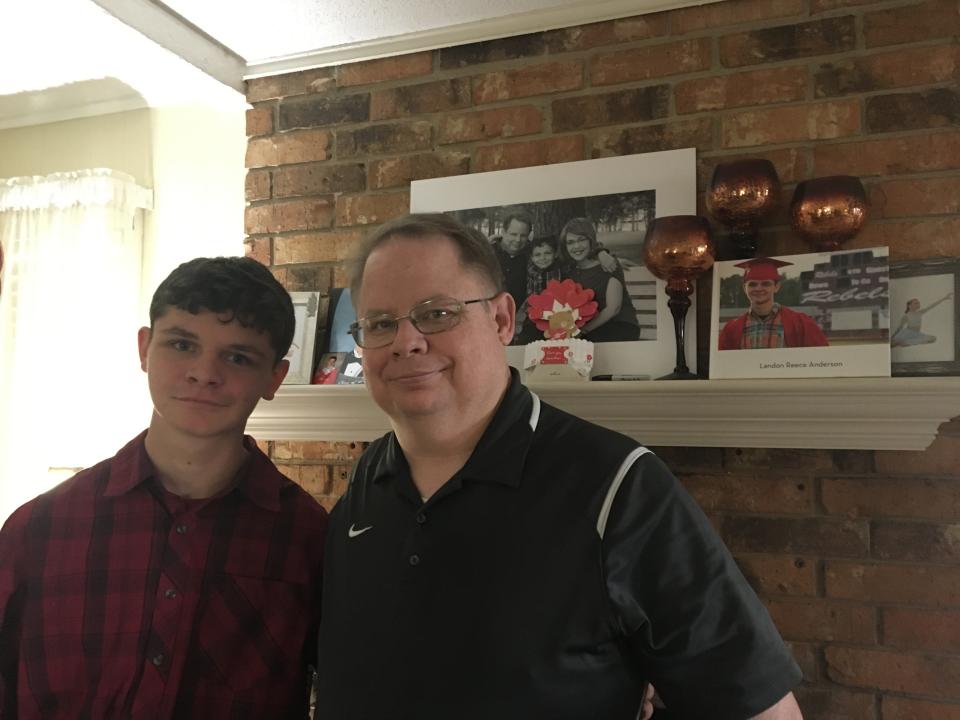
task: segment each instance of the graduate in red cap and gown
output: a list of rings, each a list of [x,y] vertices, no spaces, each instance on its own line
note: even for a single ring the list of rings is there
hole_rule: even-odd
[[[759,349],[828,346],[828,340],[814,320],[804,313],[794,311],[777,303],[774,298],[781,285],[780,267],[791,265],[792,263],[771,258],[754,258],[734,265],[745,269],[743,280],[744,292],[750,302],[750,309],[742,315],[727,322],[721,330],[719,338],[719,350]]]

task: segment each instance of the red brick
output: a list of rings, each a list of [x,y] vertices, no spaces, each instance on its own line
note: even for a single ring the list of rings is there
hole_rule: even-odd
[[[247,202],[252,202],[269,199],[271,194],[271,188],[270,175],[269,171],[251,171],[246,174],[245,181],[245,198]]]
[[[960,481],[925,478],[888,478],[872,476],[865,478],[822,478],[821,483],[821,499],[826,512],[832,514],[842,514],[852,517],[940,519],[944,520],[960,518]],[[909,456],[917,453],[903,453]]]
[[[546,139],[493,145],[478,148],[474,153],[473,172],[480,172],[559,163],[584,159],[583,135],[565,135],[552,137]]]
[[[370,109],[371,121],[393,119],[421,114],[444,112],[469,107],[471,101],[470,78],[455,78],[372,92]]]
[[[675,10],[670,13],[672,33],[676,35],[712,28],[746,23],[761,22],[792,16],[802,16],[806,9],[802,0],[732,0],[726,2],[698,5]]]
[[[953,436],[938,436],[927,450],[919,452],[876,451],[877,470],[882,473],[901,473],[917,475],[928,474],[940,474],[949,475],[956,479],[960,476],[960,468],[957,461],[960,456],[960,438]],[[920,245],[927,253],[921,257],[958,256],[960,252],[943,253],[935,243],[938,233],[952,233],[954,238],[960,236],[960,218],[942,222],[931,221],[923,227],[929,231],[915,235],[911,233],[907,239]]]
[[[852,249],[885,246],[889,247],[891,261],[946,256],[960,256],[960,218],[952,217],[944,219],[934,218],[923,220],[893,220],[870,222],[868,216],[868,222],[858,235],[844,244],[844,249]],[[918,472],[923,472],[922,467],[929,467],[940,461],[941,473],[947,473],[956,468],[956,455],[945,457],[929,455],[929,449],[923,453],[911,452],[877,451],[877,468],[882,472],[910,472],[911,457],[917,462]],[[891,459],[898,454],[904,456],[899,460]]]
[[[695,79],[678,83],[674,91],[676,112],[684,113],[803,100],[807,98],[807,69],[802,67],[786,67]]]
[[[759,475],[734,474],[716,475],[685,475],[683,485],[706,512],[722,512],[806,514],[813,510],[814,484],[804,477],[797,478],[781,475],[774,476],[764,473]]]
[[[911,217],[910,216],[960,213],[960,176],[894,180],[872,185],[869,194],[871,215],[875,218]]]
[[[319,68],[293,73],[270,76],[248,80],[246,98],[249,103],[253,103],[264,100],[321,92],[333,86],[333,68]]]
[[[273,105],[265,105],[246,110],[246,136],[250,136],[265,135],[273,132]]]
[[[341,86],[350,86],[390,81],[425,75],[432,73],[433,57],[432,50],[418,53],[342,65],[338,69],[337,84]]]
[[[328,227],[332,224],[334,208],[330,198],[313,198],[309,199],[247,207],[245,212],[246,230],[248,235]]]
[[[804,680],[811,682],[821,679],[822,675],[820,669],[819,652],[819,648],[813,644],[801,643],[785,643],[789,652],[800,667]]]
[[[543,124],[541,110],[532,106],[513,106],[509,107],[445,115],[439,120],[438,135],[438,142],[442,144],[456,143],[533,134],[540,133]]]
[[[331,467],[327,465],[286,465],[283,472],[311,495],[318,496],[329,495],[332,487]]]
[[[710,147],[713,143],[714,126],[713,119],[709,117],[653,125],[646,125],[597,133],[594,138],[592,157],[616,156],[688,147]]]
[[[833,685],[825,687],[815,687],[803,685],[793,691],[802,710],[804,720],[872,720],[876,718],[876,701],[872,693],[862,692],[851,692]],[[809,677],[805,675],[804,679],[810,681]]]
[[[551,106],[554,132],[559,132],[608,125],[617,125],[642,122],[664,118],[668,115],[669,97],[669,85],[657,85],[640,88],[632,88],[609,93],[593,94],[555,100]]]
[[[708,37],[643,47],[597,55],[591,60],[590,77],[593,85],[604,85],[647,80],[653,78],[706,70],[710,68],[711,41]]]
[[[828,647],[824,650],[830,678],[843,685],[917,694],[933,697],[957,697],[957,690],[960,686],[960,659],[941,656],[936,657],[867,649],[835,647]]]
[[[886,608],[882,610],[883,625],[883,644],[902,649],[955,653],[960,646],[960,610],[944,611],[908,608]]]
[[[753,554],[739,554],[735,558],[740,569],[757,594],[765,595],[814,596],[817,592],[817,580],[816,576],[817,564],[814,556],[757,555]]]
[[[876,521],[872,524],[871,539],[872,554],[875,558],[894,560],[960,564],[960,524],[942,524],[914,521]]]
[[[960,34],[960,14],[957,10],[956,0],[930,0],[924,2],[907,5],[865,14],[863,20],[863,31],[866,47],[872,47],[932,40],[938,38],[947,38]]]
[[[332,287],[344,288],[349,286],[351,278],[350,276],[350,272],[346,265],[340,264],[335,267],[333,271],[333,282]]]
[[[289,265],[285,266],[273,266],[271,271],[282,285],[290,292],[305,291],[314,291],[326,293],[331,286],[332,271],[329,267],[317,265]]]
[[[819,145],[814,148],[814,166],[818,176],[841,174],[851,174],[861,177],[873,175],[890,175],[925,172],[960,168],[960,131],[952,130],[944,132],[928,133],[910,136],[878,139],[848,143]]]
[[[720,38],[719,49],[720,62],[725,67],[737,67],[767,62],[775,62],[851,51],[856,48],[856,28],[853,16],[845,16],[777,27],[759,29]]]
[[[597,47],[653,38],[668,35],[670,31],[669,13],[651,13],[649,14],[564,28],[547,32],[545,38],[548,52],[553,53],[588,50]]]
[[[954,703],[946,704],[895,696],[885,696],[883,702],[883,720],[960,720],[960,705]]]
[[[870,96],[864,99],[865,107],[866,128],[869,133],[891,132],[955,126],[960,125],[960,91],[954,88],[936,88],[929,91]]]
[[[723,118],[721,129],[723,147],[731,148],[804,141],[834,139],[857,134],[861,130],[859,101],[847,100],[813,104],[774,108],[736,113]]]
[[[533,33],[524,35],[516,35],[493,40],[449,47],[440,49],[438,61],[439,67],[444,70],[454,70],[477,64],[537,56],[545,54],[546,46],[543,33]]]
[[[330,495],[338,498],[346,492],[349,482],[350,475],[352,467],[351,465],[332,466],[332,482],[330,490]]]
[[[341,464],[351,463],[360,457],[367,444],[362,442],[339,442],[317,441],[304,442],[296,441],[274,441],[273,457],[277,460],[316,460],[331,461]]]
[[[799,601],[769,600],[765,603],[775,624],[785,640],[792,641],[857,643],[871,645],[876,643],[876,616],[873,608],[856,605],[809,600]]]
[[[413,121],[415,122],[379,124],[352,130],[339,131],[336,135],[336,150],[338,158],[360,157],[374,154],[391,153],[429,149],[432,145],[433,125],[426,121]]]
[[[332,134],[326,130],[307,130],[305,131],[279,134],[264,138],[256,138],[247,142],[246,167],[251,168],[257,167],[326,160],[329,156]]]
[[[366,173],[363,165],[355,163],[341,164],[314,163],[279,168],[273,172],[273,195],[277,198],[345,192],[356,192],[365,189]]]
[[[461,152],[436,152],[373,160],[368,165],[368,185],[370,189],[381,189],[408,185],[411,181],[423,179],[465,174],[469,172],[470,162],[470,154]]]
[[[262,264],[269,267],[273,264],[272,259],[272,240],[269,236],[259,238],[247,238],[244,242],[244,253],[246,257],[250,257],[256,260]]]
[[[367,93],[356,93],[298,98],[281,102],[278,112],[278,128],[283,131],[294,129],[364,122],[370,119],[370,99]]]
[[[326,262],[338,262],[344,260],[361,239],[361,233],[345,231],[331,231],[279,236],[274,239],[274,263],[278,265],[297,263]],[[331,445],[337,447],[344,444],[322,443],[287,443],[281,446],[288,455],[277,455],[277,457],[287,457],[305,459],[330,459],[329,454]],[[302,455],[292,454],[300,451]]]
[[[756,552],[760,553],[819,554],[830,556],[851,557],[866,556],[868,549],[868,526],[866,522],[815,518],[786,518],[727,516],[720,521],[720,535],[734,553]]]
[[[960,48],[953,46],[941,46],[905,49],[849,59],[821,66],[815,75],[815,97],[826,97],[954,81],[960,78]]]
[[[754,471],[759,468],[769,468],[781,472],[788,470],[805,471],[823,470],[832,469],[832,456],[828,451],[816,450],[803,450],[764,448],[734,448],[725,451],[724,460],[725,468],[733,470]]]
[[[942,607],[960,605],[960,567],[908,565],[902,564],[867,564],[835,560],[827,562],[825,569],[826,593],[829,597],[875,603],[900,603],[919,604]]]
[[[472,81],[473,102],[478,105],[532,96],[580,89],[583,85],[583,67],[581,61],[556,61],[514,69],[488,73],[474,77]]]
[[[401,216],[409,212],[409,192],[353,196],[341,196],[337,197],[336,216],[338,226],[365,225],[382,223],[392,218]]]

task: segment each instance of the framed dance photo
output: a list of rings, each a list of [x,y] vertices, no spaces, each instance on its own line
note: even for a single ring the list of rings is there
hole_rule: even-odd
[[[772,378],[890,376],[890,313],[888,248],[872,248],[717,262],[714,266],[712,308],[710,378]]]
[[[695,148],[683,149],[416,181],[411,184],[411,212],[443,212],[488,236],[503,270],[506,287],[517,305],[516,333],[506,353],[508,362],[522,371],[525,344],[548,339],[547,332],[531,319],[529,298],[542,295],[549,281],[572,281],[592,293],[597,313],[581,327],[579,337],[594,343],[592,377],[612,379],[647,379],[671,372],[675,363],[675,337],[663,281],[656,279],[643,264],[643,242],[648,225],[655,217],[696,213]],[[686,336],[695,337],[695,311],[687,313]]]
[[[953,257],[943,257],[899,262],[891,265],[891,348],[892,374],[897,376],[960,375],[960,279],[960,259]]]

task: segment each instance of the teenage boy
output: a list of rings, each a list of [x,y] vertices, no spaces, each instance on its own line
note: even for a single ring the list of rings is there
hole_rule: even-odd
[[[159,286],[150,306],[150,326],[139,329],[139,353],[154,405],[149,428],[111,457],[17,509],[0,532],[0,718],[306,718],[317,627],[325,510],[278,471],[243,429],[259,399],[271,400],[289,368],[285,357],[294,334],[294,312],[289,295],[264,266],[249,258],[197,258],[179,266]]]

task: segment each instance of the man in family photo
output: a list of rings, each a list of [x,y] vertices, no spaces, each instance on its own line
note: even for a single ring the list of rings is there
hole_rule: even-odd
[[[290,367],[285,357],[294,337],[294,310],[290,295],[264,266],[250,258],[196,258],[177,267],[157,288],[149,308],[150,326],[138,330],[139,355],[154,405],[149,427],[112,457],[80,473],[14,511],[0,531],[0,718],[48,720],[82,718],[306,718],[319,615],[321,562],[327,517],[323,508],[301,488],[283,476],[243,429],[258,401],[272,399]]]
[[[823,332],[810,316],[782,305],[776,301],[776,295],[780,291],[782,279],[779,269],[793,264],[789,262],[771,258],[756,258],[734,264],[739,268],[743,268],[742,289],[750,304],[749,309],[739,316],[726,322],[719,334],[719,350],[791,348],[828,346],[829,342]]]
[[[514,338],[515,302],[505,288],[498,259],[486,236],[444,215],[413,215],[386,223],[362,245],[351,281],[358,319],[352,329],[362,354],[367,389],[394,429],[371,444],[356,464],[348,489],[331,514],[325,561],[316,715],[317,719],[414,718],[421,720],[635,719],[649,716],[648,691],[652,682],[674,718],[726,717],[795,720],[802,717],[791,692],[802,676],[771,620],[706,518],[669,470],[651,451],[629,438],[574,417],[540,401],[507,364],[503,349]]]

